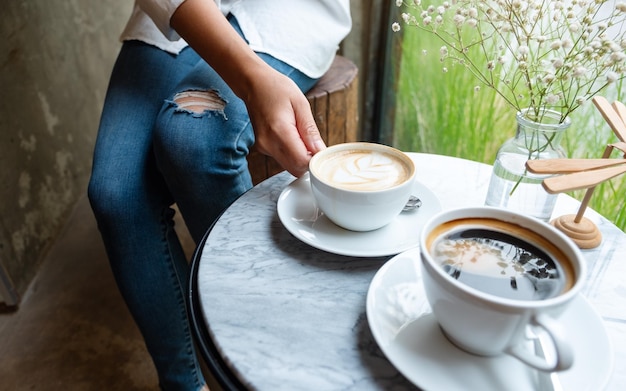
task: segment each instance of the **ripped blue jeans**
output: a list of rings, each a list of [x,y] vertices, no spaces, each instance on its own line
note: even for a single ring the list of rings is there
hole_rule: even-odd
[[[87,192],[118,287],[143,336],[158,373],[160,386],[165,390],[199,390],[204,383],[195,352],[186,307],[189,266],[174,228],[172,204],[176,203],[194,239],[198,243],[212,223],[229,204],[251,187],[251,179],[247,169],[246,156],[255,139],[244,104],[209,66],[190,47],[175,56],[141,42],[130,41],[124,43],[113,70],[103,109],[94,152],[92,173]],[[297,70],[261,52],[261,57],[273,67],[289,76],[306,92],[316,82]],[[239,31],[234,19],[230,22]]]

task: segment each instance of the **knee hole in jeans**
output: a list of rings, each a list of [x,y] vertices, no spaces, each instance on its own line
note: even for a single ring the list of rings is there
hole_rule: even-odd
[[[226,106],[226,103],[215,90],[191,90],[178,93],[174,96],[174,101],[178,106],[178,108],[200,114],[206,111],[216,111],[223,112]]]

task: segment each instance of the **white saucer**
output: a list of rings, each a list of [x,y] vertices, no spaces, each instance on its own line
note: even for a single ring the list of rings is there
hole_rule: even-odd
[[[403,212],[393,221],[388,225],[377,230],[366,232],[356,232],[343,229],[333,223],[317,208],[311,191],[308,173],[289,184],[282,192],[277,203],[278,216],[285,228],[298,239],[316,248],[336,254],[353,256],[370,257],[393,255],[415,247],[419,244],[419,235],[422,227],[430,217],[441,210],[441,205],[435,194],[419,182],[415,182],[413,194],[422,200],[422,206],[415,211]]]
[[[398,255],[384,264],[374,277],[369,288],[366,307],[369,326],[376,341],[391,363],[411,382],[426,390],[444,390],[448,391],[463,390],[538,390],[538,373],[515,359],[506,355],[489,358],[472,355],[460,350],[450,343],[442,333],[431,312],[422,285],[418,250],[414,249]],[[573,367],[557,374],[563,390],[599,390],[604,388],[610,378],[613,366],[613,352],[603,322],[584,297],[579,296],[561,317],[574,344],[575,360]]]

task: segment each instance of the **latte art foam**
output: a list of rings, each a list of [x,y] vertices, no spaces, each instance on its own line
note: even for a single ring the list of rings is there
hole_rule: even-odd
[[[341,152],[329,157],[319,164],[318,169],[319,176],[331,184],[335,186],[350,190],[379,190],[393,187],[406,181],[409,176],[409,168],[399,159],[392,155],[375,151],[361,150],[350,150]]]

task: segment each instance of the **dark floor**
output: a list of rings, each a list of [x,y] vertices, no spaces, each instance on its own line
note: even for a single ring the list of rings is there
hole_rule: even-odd
[[[158,390],[156,374],[139,333],[116,288],[88,202],[83,198],[78,204],[69,222],[46,257],[36,277],[23,297],[16,313],[0,315],[0,391],[44,390],[48,391],[91,390]],[[193,247],[188,236],[184,235],[187,250]]]

